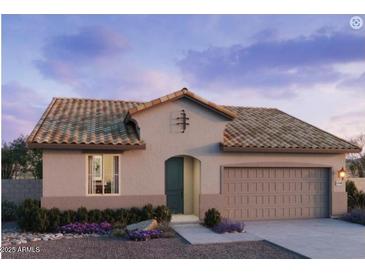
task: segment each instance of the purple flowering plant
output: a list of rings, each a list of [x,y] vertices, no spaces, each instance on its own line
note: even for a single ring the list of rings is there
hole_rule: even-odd
[[[242,222],[235,222],[228,219],[222,219],[220,223],[216,225],[212,228],[213,231],[220,234],[228,232],[228,233],[237,232],[243,232],[244,230],[244,223]]]
[[[127,231],[129,240],[138,241],[145,241],[149,239],[153,239],[161,237],[162,231],[157,229],[155,230],[150,230],[146,231],[142,230],[136,230],[128,232]]]
[[[97,234],[105,234],[112,230],[112,226],[111,224],[107,222],[103,222],[99,224],[95,223],[81,223],[75,222],[77,223],[73,223],[62,226],[59,229],[60,232],[65,233],[86,234],[96,233]]]

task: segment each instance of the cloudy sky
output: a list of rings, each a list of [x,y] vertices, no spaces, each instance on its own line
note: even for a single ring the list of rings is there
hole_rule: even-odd
[[[53,96],[72,97],[109,98],[131,100],[148,100],[185,87],[202,96],[219,104],[267,107],[276,107],[345,139],[365,132],[365,27],[359,30],[352,29],[349,24],[350,15],[334,16],[324,15],[306,16],[210,15],[169,16],[163,15],[128,15],[74,16],[54,15],[50,16],[6,15],[2,17],[2,140],[8,141],[22,134],[29,134]]]

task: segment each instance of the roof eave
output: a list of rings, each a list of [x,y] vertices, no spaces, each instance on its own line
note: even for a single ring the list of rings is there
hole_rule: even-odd
[[[257,147],[239,147],[225,146],[221,143],[221,150],[224,152],[237,152],[260,153],[296,153],[319,154],[337,154],[354,153],[358,153],[362,150],[354,148],[352,149],[347,148],[337,149],[325,149],[321,148],[317,149],[311,148],[279,148]]]
[[[40,149],[61,150],[95,150],[116,151],[141,150],[147,149],[145,144],[133,145],[124,145],[102,144],[60,144],[40,143],[36,143],[32,142],[34,143],[27,143],[29,149]]]

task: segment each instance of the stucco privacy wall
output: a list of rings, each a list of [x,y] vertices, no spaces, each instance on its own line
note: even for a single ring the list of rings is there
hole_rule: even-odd
[[[2,201],[10,201],[19,204],[28,198],[33,199],[40,200],[42,195],[42,180],[28,179],[19,179],[15,180],[11,179],[1,179],[1,197]]]
[[[344,165],[345,156],[338,154],[306,154],[262,153],[222,153],[218,145],[223,139],[224,128],[228,120],[212,111],[205,108],[196,103],[184,98],[138,113],[133,116],[137,121],[141,130],[141,136],[146,144],[146,150],[128,151],[121,154],[120,168],[121,172],[121,196],[149,196],[164,197],[164,164],[166,160],[174,156],[188,155],[196,158],[201,161],[200,210],[200,217],[207,208],[215,205],[219,207],[221,199],[220,195],[221,187],[221,167],[226,165],[269,162],[274,163],[309,164],[330,167],[332,171],[331,194],[331,205],[332,215],[346,212],[346,200],[345,185],[335,186],[336,171]],[[86,165],[85,154],[78,152],[45,152],[44,201],[48,197],[56,196],[61,197],[86,197]],[[176,120],[183,108],[186,112],[190,123],[185,133],[181,133]],[[97,200],[98,196],[91,199]],[[107,204],[108,200],[103,198]]]

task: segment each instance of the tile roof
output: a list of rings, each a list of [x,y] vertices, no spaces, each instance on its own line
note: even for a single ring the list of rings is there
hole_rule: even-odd
[[[68,144],[77,145],[104,145],[137,146],[144,145],[143,141],[139,139],[138,134],[132,124],[123,122],[129,109],[138,105],[138,102],[131,102],[110,100],[77,99],[73,98],[54,98],[36,126],[28,138],[28,144],[35,146],[34,144],[51,144],[64,145]]]
[[[132,115],[138,112],[140,112],[154,107],[166,102],[176,100],[182,97],[186,97],[197,102],[210,109],[228,118],[233,119],[237,116],[235,113],[225,108],[207,100],[197,95],[190,91],[186,88],[184,88],[179,91],[174,92],[164,96],[145,103],[140,104],[133,108],[128,111]]]
[[[354,152],[359,150],[358,147],[318,128],[300,120],[275,108],[254,108],[246,107],[226,106],[224,107],[237,114],[237,118],[227,124],[224,134],[223,147],[224,151],[236,151],[289,152],[326,152],[330,153],[345,152]]]
[[[28,138],[28,146],[35,148],[45,148],[50,146],[62,148],[113,149],[140,149],[145,147],[144,141],[139,138],[139,134],[133,122],[127,122],[128,113],[132,115],[138,112],[164,102],[186,96],[211,109],[233,119],[227,123],[222,142],[223,151],[251,151],[274,152],[331,152],[335,153],[354,152],[359,150],[359,148],[343,140],[291,116],[277,109],[224,106],[219,106],[203,99],[188,91],[183,90],[146,103],[115,100],[81,99],[69,98],[54,98]]]

